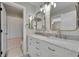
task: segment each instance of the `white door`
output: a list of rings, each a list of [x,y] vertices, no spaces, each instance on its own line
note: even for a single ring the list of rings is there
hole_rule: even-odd
[[[2,9],[1,14],[1,27],[2,31],[1,36],[1,49],[3,53],[2,56],[5,56],[6,52],[6,11],[2,2],[1,4]]]

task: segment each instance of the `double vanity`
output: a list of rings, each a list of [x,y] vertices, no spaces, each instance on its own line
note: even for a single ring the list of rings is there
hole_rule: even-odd
[[[67,39],[63,38],[57,36],[59,35],[53,35],[49,34],[49,35],[45,33],[46,34],[40,33],[36,33],[28,35],[28,52],[29,56],[34,57],[78,57],[79,55],[79,41],[74,40],[70,40],[66,38]]]
[[[36,31],[32,34],[29,34],[28,32],[28,52],[29,56],[36,57],[79,57],[79,16],[77,14],[79,13],[77,13],[79,9],[79,3],[68,3],[67,6],[61,7],[61,4],[64,5],[65,3],[57,3],[56,1],[57,7],[55,8],[53,8],[51,4],[50,6],[50,3],[46,3],[44,6],[43,4],[44,9],[43,7],[44,10],[42,11],[38,10],[38,12],[36,12],[34,16],[35,16],[32,20],[30,24],[29,30],[30,29]],[[42,19],[39,21],[38,21],[39,19],[38,18]],[[45,5],[46,5],[48,6],[46,7]],[[53,32],[56,31],[56,33]],[[46,33],[49,32],[51,33]],[[60,11],[59,9],[60,7]],[[30,30],[29,32],[31,32]],[[36,32],[37,31],[39,32]]]

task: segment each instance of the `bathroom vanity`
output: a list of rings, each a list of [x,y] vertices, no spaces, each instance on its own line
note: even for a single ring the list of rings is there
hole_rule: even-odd
[[[45,19],[41,19],[44,20],[40,22],[39,25],[37,23],[36,26],[38,25],[37,29],[39,29],[40,26],[41,28],[41,30],[34,30],[36,31],[40,31],[38,32],[40,33],[36,33],[30,34],[28,34],[28,52],[29,56],[34,57],[79,57],[79,27],[77,22],[79,19],[79,18],[76,12],[77,12],[78,9],[77,8],[79,5],[75,5],[75,3],[72,3],[72,7],[71,5],[67,7],[66,6],[62,8],[60,7],[61,2],[59,5],[57,5],[59,8],[55,7],[57,8],[51,8],[51,9],[52,10],[47,10],[50,8],[46,9],[48,8],[45,9],[43,9],[47,11],[43,14],[44,18]],[[54,31],[58,32],[57,33],[57,34],[55,33],[54,35]],[[45,32],[49,32],[51,33],[46,34]],[[39,32],[43,32],[44,33],[41,33]],[[48,14],[50,13],[51,15]],[[60,8],[60,10],[58,9]],[[50,32],[51,30],[52,32]],[[64,3],[63,4],[64,6]],[[40,25],[41,24],[43,25]]]
[[[47,37],[45,36],[33,34],[32,34],[28,36],[28,52],[29,56],[34,57],[78,57],[79,55],[79,41],[70,40],[62,39],[64,38],[59,38],[52,36],[52,38]]]

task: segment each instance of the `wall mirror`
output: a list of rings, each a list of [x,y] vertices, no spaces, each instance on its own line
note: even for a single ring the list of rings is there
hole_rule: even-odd
[[[44,13],[43,13],[40,11],[37,12],[37,13],[29,18],[29,28],[32,29],[42,31],[40,30],[45,30],[44,26],[45,28],[45,20]]]
[[[76,30],[78,26],[77,25],[77,19],[78,21],[77,13],[77,9],[78,9],[76,4],[78,3],[68,2],[54,2],[56,3],[56,7],[55,8],[51,6],[51,30]]]

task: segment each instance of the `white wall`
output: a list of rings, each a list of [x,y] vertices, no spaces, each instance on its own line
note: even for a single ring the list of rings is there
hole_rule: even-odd
[[[8,39],[18,37],[22,37],[23,33],[23,29],[22,26],[23,28],[22,23],[23,19],[17,17],[11,16],[7,16],[7,27],[8,25],[7,30],[8,34],[7,37]]]

